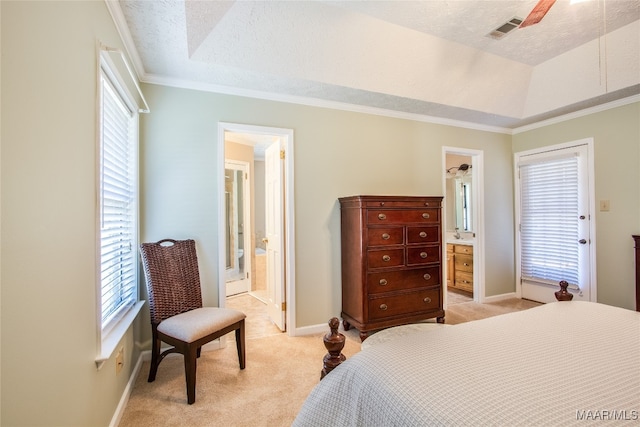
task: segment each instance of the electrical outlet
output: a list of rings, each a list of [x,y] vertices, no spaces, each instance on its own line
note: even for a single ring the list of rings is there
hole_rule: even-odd
[[[600,200],[600,211],[609,211],[610,209],[610,201],[608,200]]]
[[[121,348],[116,355],[115,361],[116,363],[116,374],[117,374],[121,371],[124,366],[124,350],[125,349]]]

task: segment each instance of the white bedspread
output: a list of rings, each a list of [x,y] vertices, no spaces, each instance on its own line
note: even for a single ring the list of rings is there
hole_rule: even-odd
[[[409,335],[370,347],[349,359],[325,377],[312,391],[294,422],[294,426],[432,426],[437,425],[502,426],[616,425],[640,425],[640,313],[601,304],[585,302],[556,302],[523,311]]]

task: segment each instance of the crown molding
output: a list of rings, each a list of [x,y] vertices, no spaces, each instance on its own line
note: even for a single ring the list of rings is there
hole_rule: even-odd
[[[347,111],[409,120],[489,132],[511,134],[511,129],[456,120],[419,114],[396,111],[373,107],[292,95],[281,94],[242,88],[170,78],[149,74],[145,74],[141,81],[145,83],[187,89],[253,98],[288,103]]]
[[[517,134],[559,123],[578,118],[630,104],[637,102],[640,102],[640,95],[634,95],[629,97],[628,97],[584,109],[531,124],[513,129],[512,134]]]

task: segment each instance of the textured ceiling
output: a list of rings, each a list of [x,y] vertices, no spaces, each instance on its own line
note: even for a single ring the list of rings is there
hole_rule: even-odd
[[[498,41],[486,35],[513,17],[525,18],[538,1],[476,1],[203,1],[199,0],[131,1],[111,2],[110,7],[142,81],[296,102],[408,116],[443,122],[463,122],[480,126],[510,129],[640,93],[640,0],[594,0],[573,4],[566,0],[558,0],[539,25],[516,29]]]

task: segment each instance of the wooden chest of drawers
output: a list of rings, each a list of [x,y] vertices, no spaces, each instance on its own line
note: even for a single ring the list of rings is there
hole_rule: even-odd
[[[444,321],[441,256],[442,252],[441,225],[441,197],[367,196],[353,196],[339,199],[341,207],[342,293],[342,318],[346,331],[352,326],[358,329],[363,340],[374,330],[436,317],[439,323]]]

